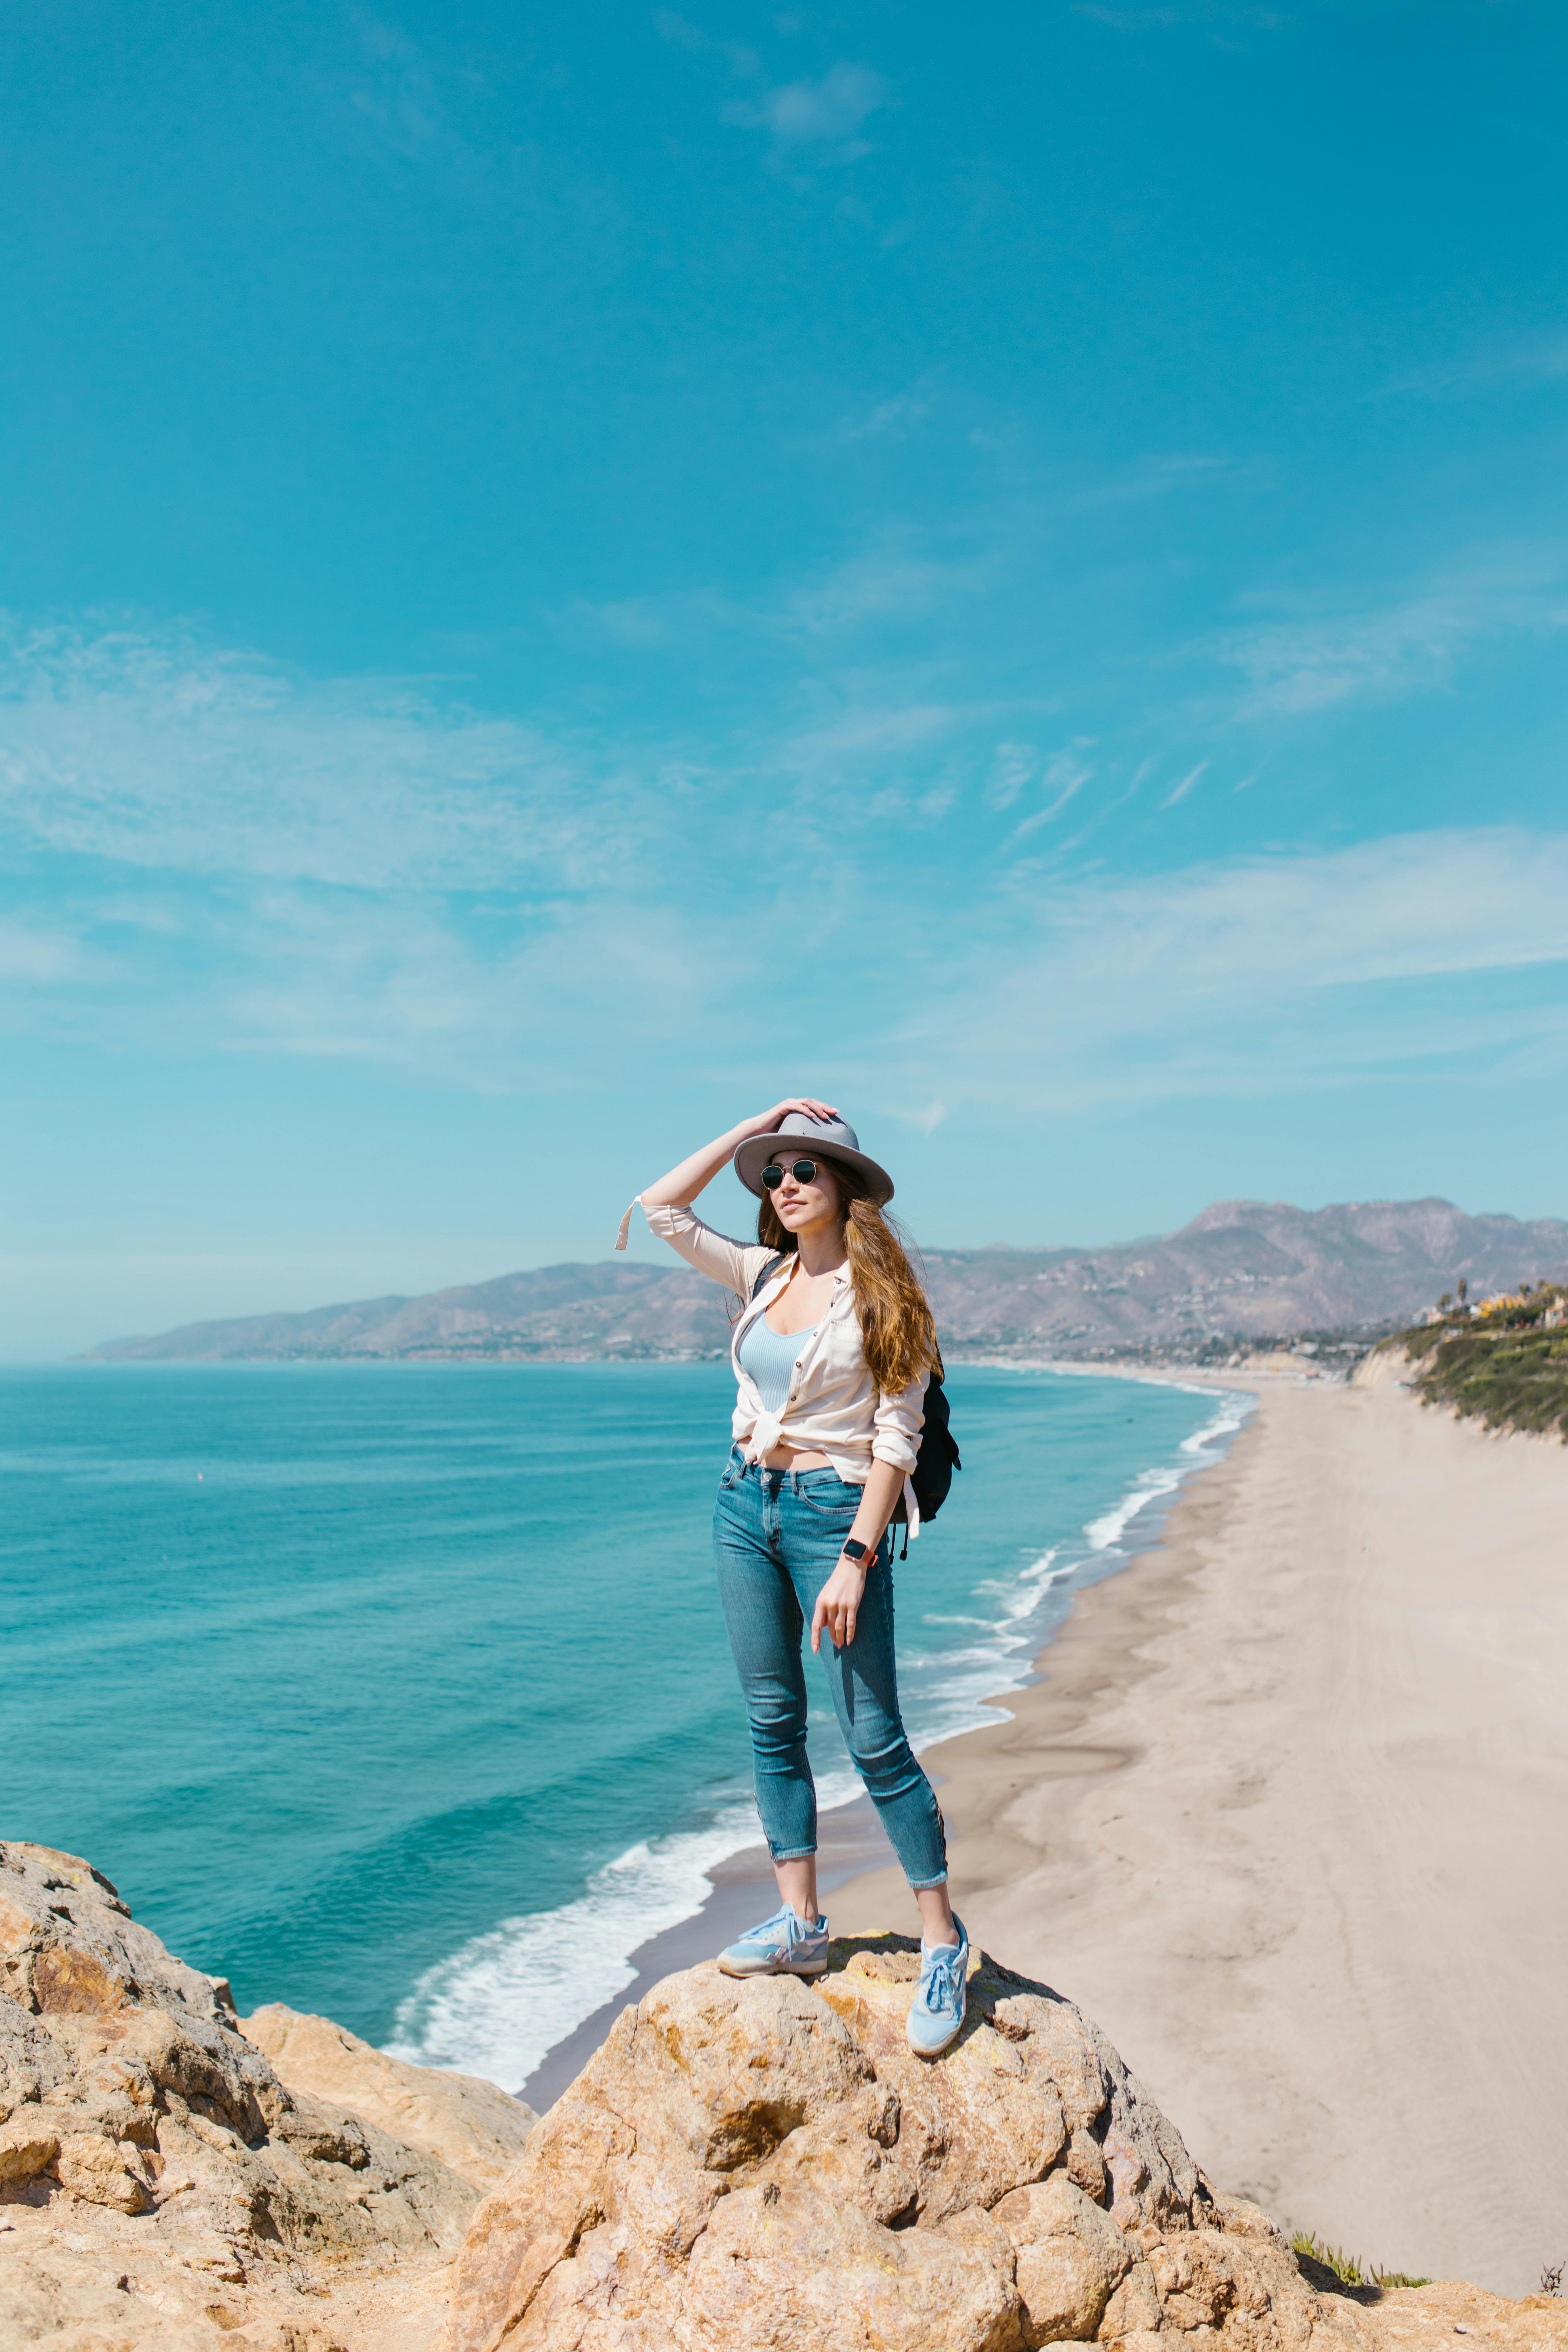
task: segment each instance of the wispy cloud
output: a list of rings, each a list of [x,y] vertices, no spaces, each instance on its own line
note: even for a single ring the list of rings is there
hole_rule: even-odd
[[[1028,836],[1055,821],[1096,773],[1095,765],[1081,756],[1093,739],[1078,739],[1074,744],[1057,752],[1047,762],[1040,781],[1040,789],[1047,796],[1045,805],[1025,819],[1016,829],[1012,838],[1014,843]]]
[[[842,444],[847,445],[904,433],[930,420],[933,404],[929,397],[912,393],[901,394],[878,404],[870,409],[841,423],[835,437]]]
[[[0,918],[0,982],[14,985],[53,984],[84,976],[92,968],[79,937],[68,928],[33,920]]]
[[[773,160],[799,165],[849,163],[870,151],[862,129],[871,115],[890,104],[890,92],[883,76],[863,63],[840,58],[818,77],[770,82],[761,56],[752,47],[714,37],[681,13],[662,7],[654,14],[655,29],[667,43],[694,54],[710,53],[724,58],[736,79],[752,86],[746,93],[723,100],[719,112],[725,124],[763,131],[771,138]]]
[[[560,626],[570,635],[602,638],[617,646],[634,652],[686,652],[724,635],[765,633],[767,616],[715,592],[700,590],[654,595],[608,599],[596,603],[576,598],[556,615]]]
[[[868,117],[889,102],[884,78],[864,66],[839,60],[816,80],[802,79],[763,89],[754,100],[732,100],[721,110],[726,123],[768,131],[778,150],[795,153],[809,149],[826,161],[847,163],[868,152],[868,143],[858,134]]]
[[[1221,457],[1194,453],[1146,457],[1122,471],[1087,485],[1071,494],[1067,503],[1072,510],[1140,505],[1185,488],[1196,487],[1231,470],[1228,461]]]
[[[739,951],[738,927],[696,924],[677,910],[616,898],[592,903],[558,902],[493,928],[493,940],[436,901],[399,898],[374,900],[309,892],[257,893],[229,914],[232,962],[221,1008],[223,1042],[232,1049],[440,1070],[479,1090],[510,1090],[531,1080],[567,1093],[603,1083],[605,1074],[646,1051],[649,1040],[700,1026],[706,1007],[727,990],[723,959]]]
[[[187,639],[128,629],[12,631],[0,645],[0,825],[16,841],[137,866],[212,874],[239,872],[368,887],[584,887],[634,856],[650,785],[601,771],[518,724],[466,709],[416,683],[307,685],[255,658]]]
[[[868,754],[900,753],[945,740],[963,716],[949,704],[911,702],[885,705],[862,702],[823,725],[786,737],[776,751],[777,765],[799,772],[812,773],[825,761]]]
[[[1568,957],[1568,841],[1487,833],[1415,835],[1329,854],[1308,848],[1120,881],[1071,857],[1096,823],[1139,793],[1173,809],[1224,762],[1200,747],[1138,761],[1085,732],[1041,743],[1042,705],[943,694],[939,668],[827,667],[697,760],[681,744],[547,732],[464,706],[437,682],[311,683],[187,633],[12,628],[0,658],[0,838],[8,852],[0,957],[8,1024],[173,1053],[269,1054],[416,1068],[473,1088],[631,1080],[649,1038],[722,1039],[747,1031],[749,975],[775,950],[794,974],[774,1044],[829,1035],[852,993],[874,1094],[904,1106],[979,1099],[1132,1099],[1144,1093],[1319,1081],[1390,1048],[1392,1014],[1360,1029],[1352,997]],[[1427,634],[1381,615],[1357,634],[1342,619],[1272,624],[1225,643],[1250,697],[1286,719],[1375,676],[1408,678]],[[919,941],[922,1011],[912,1024],[889,961]],[[1411,1054],[1440,1054],[1453,1025],[1401,1014]],[[1042,859],[1037,838],[1070,808],[1089,820]],[[1279,1023],[1311,1033],[1281,1058]],[[806,936],[823,950],[798,968],[789,961]],[[774,617],[786,650],[812,641]],[[899,908],[892,934],[868,908]],[[1537,626],[1550,599],[1523,599]]]
[[[654,11],[653,22],[661,40],[693,54],[714,53],[725,58],[737,75],[748,79],[761,74],[762,60],[753,47],[710,35],[700,26],[676,10],[661,7]]]
[[[1531,336],[1429,362],[1405,373],[1382,387],[1382,397],[1404,394],[1457,395],[1523,386],[1554,383],[1568,380],[1568,331],[1552,329]]]
[[[1200,781],[1211,763],[1206,758],[1192,767],[1162,799],[1159,804],[1163,812],[1176,806],[1189,794]]]
[[[922,1108],[914,1109],[892,1108],[888,1115],[930,1137],[943,1123],[949,1115],[948,1108],[939,1097],[934,1097]]]
[[[1234,713],[1242,719],[1303,714],[1351,701],[1394,698],[1447,685],[1461,655],[1480,638],[1506,631],[1558,629],[1568,620],[1562,560],[1533,557],[1463,571],[1423,592],[1384,604],[1218,631],[1202,648],[1219,665],[1240,671],[1249,683]]]
[[[1568,836],[1455,830],[1403,835],[1334,853],[1275,854],[1196,866],[1133,882],[1086,877],[1045,898],[1015,890],[939,991],[881,1048],[890,1080],[909,1097],[926,1085],[952,1104],[1068,1108],[1227,1093],[1259,1094],[1352,1083],[1396,1061],[1441,1066],[1452,1055],[1525,1043],[1563,1063],[1568,1045],[1557,975],[1531,1000],[1511,988],[1488,999],[1474,993],[1479,977],[1568,964]],[[1458,1013],[1446,993],[1460,977],[1468,987]]]
[[[772,631],[808,632],[815,637],[852,635],[872,626],[941,620],[945,628],[963,607],[975,608],[999,590],[1017,559],[1016,519],[989,516],[959,519],[942,531],[924,530],[900,522],[886,522],[868,531],[837,558],[788,588],[758,615],[761,625]]]
[[[256,1053],[408,1066],[472,1087],[593,1084],[671,1034],[689,1034],[743,997],[746,974],[769,939],[835,925],[838,899],[864,907],[852,864],[736,887],[746,803],[733,773],[707,778],[658,748],[636,757],[557,742],[405,682],[312,686],[252,657],[172,632],[12,629],[0,661],[0,826],[15,911],[0,910],[0,977],[9,982],[0,1021],[35,1033],[139,1045],[158,1054]],[[807,776],[865,765],[942,729],[942,713],[905,707],[843,715],[837,746],[816,745]],[[905,824],[939,824],[953,795],[939,780],[900,803]],[[28,875],[47,862],[47,919],[27,906]],[[791,809],[797,842],[811,814]]]
[[[1035,746],[1022,743],[1004,742],[997,745],[993,756],[984,794],[985,805],[992,810],[1000,812],[1011,807],[1038,768],[1040,755]]]

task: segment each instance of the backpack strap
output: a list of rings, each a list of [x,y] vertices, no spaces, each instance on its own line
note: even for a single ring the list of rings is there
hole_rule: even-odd
[[[753,1302],[763,1287],[771,1280],[788,1261],[788,1254],[781,1253],[773,1257],[759,1273],[752,1287],[750,1297]]]

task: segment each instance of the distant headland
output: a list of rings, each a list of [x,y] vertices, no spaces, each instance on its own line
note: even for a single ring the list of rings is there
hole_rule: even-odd
[[[1473,1298],[1542,1279],[1568,1279],[1568,1221],[1468,1214],[1443,1199],[1354,1202],[1305,1212],[1288,1203],[1215,1202],[1177,1233],[1108,1248],[927,1250],[922,1262],[946,1350],[1147,1362],[1224,1361],[1229,1351],[1279,1341],[1358,1348],[1416,1318],[1439,1294],[1465,1281]],[[159,1335],[105,1340],[80,1361],[353,1360],[500,1361],[701,1360],[727,1350],[728,1327],[721,1292],[685,1267],[617,1259],[552,1265],[413,1297],[393,1297],[184,1326]]]

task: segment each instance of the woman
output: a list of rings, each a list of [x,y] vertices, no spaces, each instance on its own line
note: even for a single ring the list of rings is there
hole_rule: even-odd
[[[782,1907],[719,1956],[726,1973],[820,1975],[826,1968],[828,1925],[817,1909],[816,1791],[806,1752],[807,1698],[801,1638],[809,1621],[813,1653],[824,1656],[840,1728],[915,1894],[922,1922],[921,1972],[907,2030],[916,2053],[936,2057],[963,2026],[969,1946],[949,1904],[943,1822],[929,1781],[911,1752],[899,1711],[894,1653],[890,1522],[900,1501],[919,1528],[911,1486],[928,1378],[939,1357],[929,1305],[883,1210],[894,1185],[831,1106],[803,1097],[743,1122],[682,1162],[639,1196],[651,1230],[742,1302],[731,1351],[738,1383],[732,1451],[720,1485],[713,1526],[722,1607],[750,1717],[757,1800]],[[692,1215],[690,1203],[729,1161],[761,1202],[755,1246],[724,1238]]]

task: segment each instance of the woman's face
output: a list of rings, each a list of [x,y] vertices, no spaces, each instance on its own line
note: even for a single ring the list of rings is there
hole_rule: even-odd
[[[815,1178],[805,1182],[795,1174],[795,1159],[816,1157],[807,1150],[789,1157],[781,1156],[773,1163],[783,1170],[783,1181],[771,1196],[773,1211],[785,1229],[795,1234],[819,1225],[837,1224],[841,1215],[840,1192],[829,1164],[816,1160]]]

